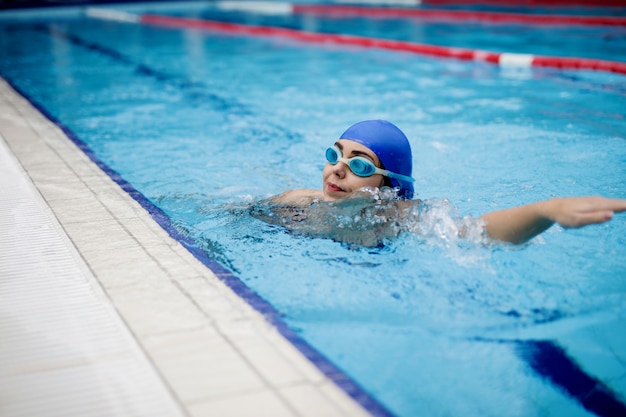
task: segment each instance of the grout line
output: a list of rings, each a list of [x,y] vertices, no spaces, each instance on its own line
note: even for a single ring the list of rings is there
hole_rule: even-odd
[[[123,324],[127,334],[130,336],[145,359],[150,364],[152,369],[158,376],[163,385],[170,395],[176,400],[179,405],[179,411],[189,417],[190,415],[185,407],[181,406],[184,402],[177,396],[175,392],[142,344],[136,335],[130,330],[131,328],[127,320],[112,301],[107,291],[98,282],[97,286],[102,295],[108,302],[108,308],[114,311],[119,320]],[[75,176],[92,191],[92,196],[96,197],[92,190],[88,186],[73,169],[50,144],[45,136],[38,135],[40,141],[67,165]],[[9,103],[17,113],[26,121],[28,126],[34,133],[38,134],[33,125],[32,115],[25,112],[13,103]],[[58,217],[58,214],[48,206],[48,215],[53,216],[58,224],[63,234],[73,247],[76,247],[76,242],[71,236],[67,235]],[[97,272],[78,249],[77,254],[81,260],[81,264],[87,269],[92,277],[98,277]],[[22,166],[18,156],[15,154],[15,159],[19,162],[23,172],[34,185],[36,188],[36,183],[26,168]],[[119,221],[111,211],[106,207],[105,208],[116,222],[121,225]],[[130,236],[136,245],[141,246],[131,233]],[[6,92],[0,90],[0,96],[5,98]],[[47,199],[38,192],[41,199],[47,203]],[[55,125],[54,129],[59,129]],[[11,147],[7,145],[8,150]],[[0,76],[0,81],[3,81]]]
[[[113,398],[107,397],[103,388],[114,381],[110,378],[120,374],[121,369],[111,368],[111,360],[116,359],[118,368],[133,357],[134,366],[146,366],[146,370],[139,371],[150,380],[136,380],[142,376],[126,368],[123,375],[130,378],[128,383],[142,383],[141,391],[154,385],[154,394],[166,401],[160,405],[168,409],[182,412],[178,402],[167,403],[168,398],[161,395],[168,390],[138,343],[108,300],[107,296],[76,249],[26,173],[18,158],[11,150],[4,136],[0,136],[0,155],[5,161],[3,168],[8,176],[3,180],[12,182],[29,201],[10,201],[9,210],[22,216],[28,215],[33,220],[28,224],[19,223],[21,233],[12,234],[17,246],[11,246],[10,251],[24,251],[19,245],[20,239],[28,238],[34,233],[47,235],[48,239],[27,242],[32,258],[17,259],[13,257],[2,262],[3,269],[18,267],[16,274],[4,275],[1,279],[3,293],[11,296],[7,298],[10,314],[5,315],[2,321],[11,325],[0,328],[4,336],[3,351],[10,354],[12,365],[3,366],[3,384],[11,384],[10,391],[14,396],[11,402],[2,406],[5,411],[17,413],[42,406],[49,408],[54,400],[69,413],[73,410],[90,411],[72,398],[80,390],[85,390],[85,401],[92,401],[103,396],[108,398],[97,407],[121,411],[141,407],[141,398],[134,396],[130,398],[120,395]],[[77,373],[77,379],[71,391],[62,391],[63,395],[51,397],[48,393],[26,393],[28,381],[48,381],[54,385],[49,392],[58,391],[57,383],[70,382],[59,378],[68,373]],[[108,376],[94,386],[93,374],[106,364]],[[92,334],[80,330],[79,325],[97,326],[101,331],[105,325],[108,332],[97,331]],[[97,337],[106,337],[106,341],[114,344],[97,343]],[[44,263],[33,262],[33,256],[38,256]],[[15,229],[16,223],[4,225]],[[62,266],[58,272],[50,267]],[[4,197],[0,202],[6,208]],[[25,236],[29,228],[35,228]],[[129,388],[120,385],[117,389]]]

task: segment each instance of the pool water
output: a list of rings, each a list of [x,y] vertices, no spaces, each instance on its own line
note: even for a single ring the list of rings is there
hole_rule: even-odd
[[[375,413],[403,416],[465,416],[608,415],[598,403],[619,414],[626,397],[626,216],[618,215],[612,222],[575,231],[556,227],[521,247],[459,239],[450,227],[464,217],[561,195],[597,195],[626,199],[626,78],[620,75],[579,71],[501,69],[490,64],[431,58],[395,52],[271,39],[76,18],[0,21],[0,74],[87,145],[97,159],[166,213],[175,229],[272,305],[286,325],[383,407]],[[296,233],[254,217],[252,208],[267,197],[292,188],[320,188],[325,149],[352,123],[368,118],[388,118],[405,131],[413,148],[417,198],[426,200],[434,212],[433,225],[416,233],[405,232],[383,246],[367,247]],[[360,20],[348,24],[347,32],[365,31]],[[320,18],[319,25],[335,25]]]
[[[285,16],[261,15],[232,11],[209,10],[203,13],[185,14],[177,14],[184,16],[189,15],[222,21],[281,27],[333,34],[346,34],[413,42],[442,46],[476,49],[488,51],[557,56],[580,57],[626,61],[626,26],[567,25],[528,25],[509,23],[470,21],[461,24],[457,21],[444,21],[415,18],[406,19],[396,18],[377,18],[353,16],[328,16],[305,13]]]

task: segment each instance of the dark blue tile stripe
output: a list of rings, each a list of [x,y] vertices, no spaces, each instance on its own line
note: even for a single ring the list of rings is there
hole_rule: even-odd
[[[113,49],[97,43],[89,41],[53,26],[42,24],[35,24],[31,27],[36,31],[46,34],[107,57],[118,63],[134,68],[135,73],[172,86],[183,92],[188,98],[192,99],[194,103],[200,103],[204,105],[209,105],[216,110],[221,111],[227,111],[233,114],[251,114],[252,112],[243,104],[232,99],[228,99],[214,93],[209,92],[206,85],[198,82],[194,82],[186,78],[150,67],[144,64],[135,62],[132,58],[125,55]]]
[[[587,410],[601,417],[626,417],[626,406],[609,387],[599,380],[585,373],[575,361],[569,357],[563,348],[550,341],[518,341],[515,346],[519,356],[527,362],[533,370],[559,387],[577,401]]]

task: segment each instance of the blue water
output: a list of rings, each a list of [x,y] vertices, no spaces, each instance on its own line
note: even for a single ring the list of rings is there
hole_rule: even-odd
[[[286,324],[391,413],[398,416],[586,416],[599,414],[590,403],[599,396],[573,393],[558,371],[581,386],[601,386],[618,405],[626,396],[626,215],[618,216],[608,224],[567,231],[557,226],[522,247],[457,239],[450,227],[464,217],[560,195],[603,195],[626,199],[626,77],[612,74],[547,70],[505,70],[486,64],[433,59],[401,53],[317,45],[70,18],[53,22],[0,22],[0,74],[68,128],[106,164],[169,216],[174,226],[276,308]],[[293,233],[252,216],[251,207],[265,198],[291,188],[320,188],[324,151],[351,123],[368,118],[387,118],[406,131],[414,151],[416,191],[432,207],[434,224],[418,233],[405,233],[382,247],[369,248]]]
[[[339,34],[346,33],[354,35],[389,39],[451,47],[475,49],[496,52],[521,53],[527,54],[605,59],[626,62],[626,27],[614,26],[555,25],[533,25],[492,23],[472,21],[462,24],[457,21],[447,22],[425,19],[374,18],[360,17],[326,17],[307,14],[291,16],[263,16],[238,12],[221,12],[213,10],[200,14],[201,17],[238,23],[273,26],[324,33]]]

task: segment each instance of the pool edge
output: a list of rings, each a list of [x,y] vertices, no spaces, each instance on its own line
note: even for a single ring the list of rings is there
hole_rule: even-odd
[[[22,135],[6,134],[12,129],[2,129],[3,138],[98,281],[116,310],[189,415],[207,415],[214,413],[265,409],[273,415],[335,415],[340,416],[369,415],[366,411],[317,368],[265,317],[244,301],[180,244],[159,227],[152,216],[104,173],[58,128],[0,77],[0,99],[9,103],[20,116],[20,127],[30,132],[26,140]],[[216,365],[225,377],[214,383]]]

